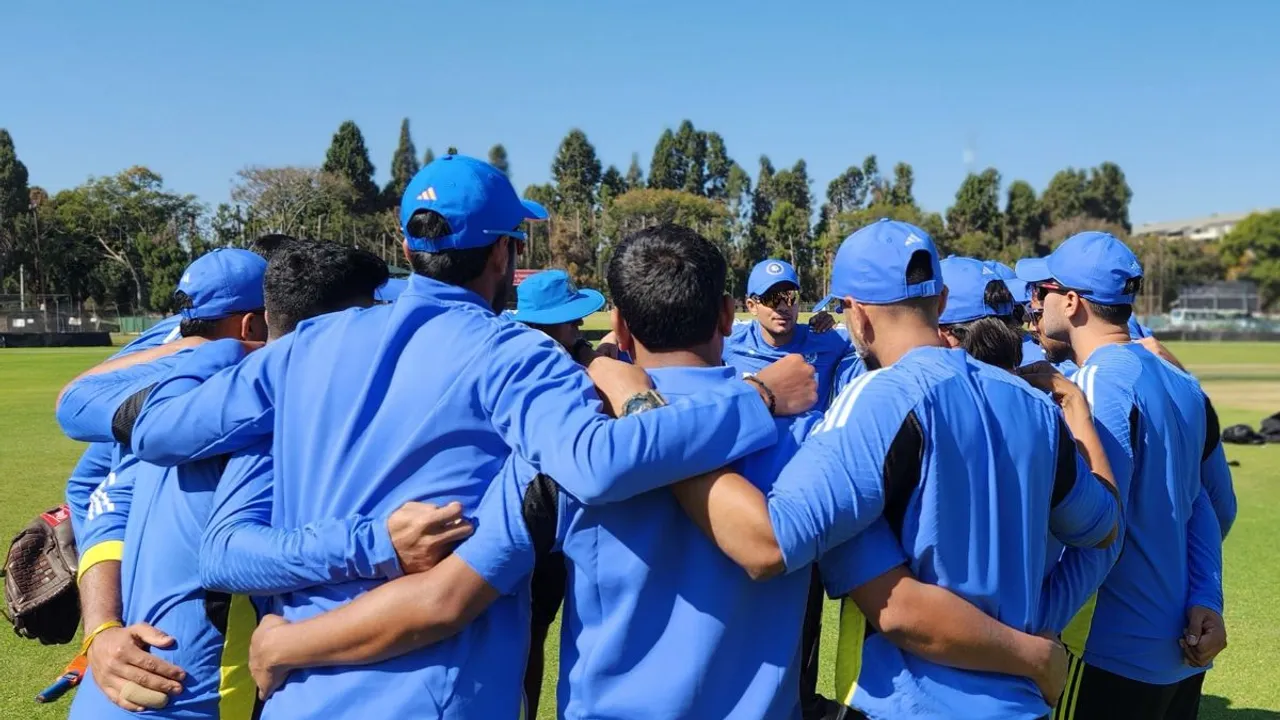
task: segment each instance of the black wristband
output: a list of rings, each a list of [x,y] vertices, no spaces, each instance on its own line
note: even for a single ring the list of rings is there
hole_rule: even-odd
[[[776,397],[772,390],[761,380],[754,375],[745,375],[743,380],[753,383],[763,390],[768,401],[768,408],[771,415],[775,414],[776,408]]]
[[[589,340],[584,337],[580,337],[573,345],[570,350],[570,354],[574,361],[586,365],[580,358],[581,355],[584,350],[594,355],[594,349]]]

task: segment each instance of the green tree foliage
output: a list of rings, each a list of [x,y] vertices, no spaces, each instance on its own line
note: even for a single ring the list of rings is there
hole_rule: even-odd
[[[707,151],[707,139],[705,133],[696,130],[690,120],[684,120],[675,134],[675,141],[683,168],[682,187],[684,191],[697,195],[704,195],[706,178],[705,167]]]
[[[456,146],[448,146],[446,150],[446,155],[458,155],[459,152]]]
[[[18,234],[23,222],[22,218],[27,214],[30,202],[28,182],[28,171],[25,165],[18,159],[13,139],[7,130],[0,128],[0,278],[3,278],[10,258],[18,247]]]
[[[1012,182],[1007,191],[1004,219],[1004,237],[1011,243],[1017,244],[1024,255],[1042,255],[1040,244],[1041,234],[1043,227],[1043,212],[1033,187],[1025,181],[1019,180]]]
[[[915,199],[913,194],[914,176],[913,169],[909,163],[901,162],[894,167],[895,180],[888,191],[887,203],[892,206],[915,206]]]
[[[868,199],[871,204],[878,204],[886,202],[886,184],[880,176],[877,157],[873,154],[867,156],[863,161],[862,171]]]
[[[1222,279],[1227,271],[1219,244],[1180,238],[1144,235],[1127,240],[1130,247],[1138,256],[1143,267],[1144,287],[1137,305],[1140,314],[1158,314],[1167,311],[1184,287],[1209,283]]]
[[[324,172],[340,176],[346,179],[356,193],[356,200],[351,209],[357,213],[371,212],[377,207],[378,189],[373,180],[375,168],[370,159],[368,150],[361,131],[354,122],[349,120],[342,123],[334,135],[322,168]]]
[[[729,188],[730,175],[737,166],[729,156],[723,139],[717,132],[708,132],[706,136],[706,150],[705,173],[706,177],[705,194],[709,198],[717,200],[727,200],[731,194]]]
[[[601,164],[594,148],[581,130],[573,129],[567,135],[562,142],[552,164],[552,174],[561,204],[571,206],[588,213],[596,203],[596,194],[601,178]]]
[[[1002,231],[1002,219],[999,204],[1000,174],[993,168],[988,168],[980,174],[971,173],[966,177],[957,193],[955,203],[947,212],[947,227],[953,235],[959,237],[972,233],[980,233],[999,239]]]
[[[1086,171],[1067,168],[1055,174],[1042,195],[1041,202],[1047,225],[1055,225],[1067,220],[1084,214],[1087,182]]]
[[[1237,224],[1220,242],[1221,258],[1235,278],[1254,281],[1258,284],[1263,304],[1268,308],[1275,308],[1280,301],[1280,210],[1264,213],[1254,213]]]
[[[389,208],[398,206],[405,189],[410,181],[420,168],[416,149],[412,140],[410,132],[409,120],[406,118],[402,120],[397,148],[393,155],[391,167],[391,178],[383,193],[384,198],[383,202],[384,206]]]
[[[550,222],[528,223],[528,236],[525,253],[518,258],[523,267],[541,269],[549,266],[552,260],[550,240]],[[549,183],[527,186],[522,196],[541,204],[553,213],[553,223],[556,204],[556,188]]]
[[[496,144],[490,148],[488,155],[488,162],[503,173],[505,175],[510,175],[510,169],[508,157],[505,147],[501,144]]]
[[[626,182],[621,173],[616,166],[610,165],[605,171],[601,178],[600,187],[600,199],[601,205],[607,208],[615,199],[628,191]]]
[[[435,160],[435,156],[433,151],[429,146],[424,153],[424,157],[422,162],[422,166],[424,167],[431,164]]]
[[[802,159],[796,162],[792,168],[775,173],[769,184],[769,194],[774,202],[789,202],[798,209],[807,214],[812,210],[812,199],[809,187],[809,181],[806,162]]]
[[[291,167],[249,167],[238,172],[231,191],[231,199],[244,210],[238,216],[226,218],[240,235],[247,235],[250,239],[267,232],[326,237],[325,228],[341,227],[352,222],[348,215],[348,209],[358,204],[361,198],[345,176],[313,168]]]
[[[655,147],[649,169],[648,187],[652,189],[671,190],[677,190],[683,187],[684,179],[683,154],[677,144],[675,134],[668,128],[663,131]]]
[[[645,187],[645,181],[644,174],[639,162],[639,158],[637,153],[632,153],[631,162],[626,175],[625,180],[627,191],[639,189]]]
[[[864,207],[867,196],[867,190],[866,181],[861,168],[857,166],[851,166],[830,182],[827,189],[827,204],[829,208],[829,212],[835,215],[853,212]]]
[[[1086,216],[1123,226],[1127,231],[1131,230],[1128,208],[1133,194],[1120,167],[1114,163],[1105,162],[1090,171],[1083,195],[1083,211]]]
[[[127,279],[112,299],[130,304],[136,309],[146,308],[151,295],[144,271],[141,244],[149,248],[165,243],[182,244],[198,231],[198,221],[204,210],[193,195],[181,195],[165,190],[161,176],[144,167],[134,167],[113,176],[92,179],[82,186],[61,192],[53,200],[56,210],[54,217],[61,231],[87,240],[89,245],[94,246],[102,259],[127,273]]]

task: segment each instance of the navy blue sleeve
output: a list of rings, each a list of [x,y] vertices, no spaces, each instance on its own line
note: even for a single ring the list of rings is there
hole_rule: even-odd
[[[796,455],[789,461],[768,495],[768,506],[771,524],[788,572],[804,567],[863,531],[884,512],[885,498],[884,462],[910,411],[892,387],[872,383],[878,373],[868,373],[843,391]],[[849,421],[857,410],[856,422]]]
[[[155,382],[171,364],[157,360],[112,372],[91,375],[74,382],[63,395],[56,409],[56,418],[64,433],[72,439],[84,442],[117,442],[113,430],[113,420],[120,405],[131,396]]]
[[[398,560],[390,539],[385,518],[372,518],[360,515],[324,519],[299,528],[272,528],[273,465],[269,440],[231,456],[216,489],[212,516],[203,534],[200,553],[200,569],[203,587],[224,592],[265,595],[281,594],[317,585],[364,579],[395,578],[401,574]]]
[[[242,344],[233,340],[221,340],[202,344],[185,357],[151,391],[136,420],[133,430],[133,450],[144,461],[163,466],[175,466],[183,463],[238,451],[272,433],[274,418],[274,385],[282,376],[294,335],[288,335],[246,356]]]
[[[455,554],[490,585],[502,594],[511,594],[532,574],[536,560],[557,544],[558,513],[561,503],[555,483],[527,462],[513,455],[487,490],[475,514],[475,533],[455,550]]]
[[[908,559],[899,541],[886,520],[882,518],[872,523],[868,528],[850,540],[839,545],[823,555],[819,563],[821,578],[828,596],[834,599],[841,598],[873,579],[899,566],[907,564]]]
[[[746,382],[731,382],[666,407],[614,420],[602,414],[600,401],[586,373],[560,347],[542,333],[512,325],[500,331],[489,347],[482,396],[495,428],[515,452],[523,456],[541,472],[554,478],[568,492],[586,504],[615,502],[715,469],[776,442],[775,422],[754,388]]]
[[[1224,609],[1222,582],[1222,531],[1207,492],[1202,488],[1193,504],[1187,530],[1189,589],[1187,607],[1201,606],[1221,614]]]

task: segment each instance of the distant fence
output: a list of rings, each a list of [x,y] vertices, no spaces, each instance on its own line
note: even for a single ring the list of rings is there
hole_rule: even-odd
[[[43,333],[28,332],[24,333],[14,333],[0,332],[0,348],[66,347],[79,347],[112,346],[110,333],[106,332]]]

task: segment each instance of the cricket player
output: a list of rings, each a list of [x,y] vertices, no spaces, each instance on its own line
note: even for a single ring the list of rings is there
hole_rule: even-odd
[[[830,295],[841,304],[854,343],[878,368],[846,388],[767,494],[733,473],[707,476],[675,486],[682,504],[729,555],[755,576],[768,577],[820,560],[824,578],[858,564],[857,547],[845,544],[883,516],[901,542],[914,575],[958,594],[1004,624],[1024,632],[1039,632],[1039,609],[1049,533],[1074,546],[1108,546],[1115,537],[1119,509],[1115,486],[1080,393],[1062,394],[1063,415],[1049,399],[1009,373],[942,346],[937,323],[947,299],[936,249],[928,234],[913,225],[883,219],[846,238],[835,258]],[[946,667],[899,649],[880,632],[867,631],[865,619],[846,602],[842,617],[836,689],[843,703],[868,717],[954,717],[958,708],[972,718],[1041,718],[1050,708],[1032,680]],[[1069,425],[1084,452],[1078,453]]]
[[[230,471],[246,461],[238,456],[194,463],[168,470],[139,463],[132,478],[137,510],[129,515],[124,556],[124,615],[171,637],[154,661],[181,668],[185,675],[171,702],[151,705],[158,717],[205,718],[249,718],[254,711],[254,692],[245,665],[248,635],[256,624],[257,613],[245,598],[205,589],[197,570],[200,535],[209,516],[214,485],[223,465]],[[371,254],[329,243],[294,241],[275,250],[266,272],[265,289],[236,304],[266,301],[266,317],[271,338],[285,334],[302,319],[355,304],[372,305],[374,289],[386,278],[386,264]],[[345,517],[314,525],[281,540],[274,554],[278,562],[304,566],[311,574],[304,582],[311,585],[345,572],[361,577],[354,568],[374,566],[347,550],[361,531],[386,534],[396,515],[381,528],[352,527]],[[205,263],[194,263],[189,273],[196,283],[208,282],[234,287],[239,280],[242,295],[253,293],[252,280],[265,284],[255,270],[261,259],[246,251],[237,251],[229,258],[243,261],[248,271],[237,277],[227,255],[213,254],[219,272],[211,277]],[[157,360],[158,369],[140,366],[118,373],[97,376],[89,382],[105,388],[113,383],[136,389],[138,381],[121,381],[120,376],[138,375],[143,383],[153,382],[165,361]],[[79,718],[110,715],[99,694],[83,692],[73,709]],[[129,425],[122,417],[136,410],[136,403],[110,401],[103,396],[94,402],[118,407],[113,418],[99,424]],[[373,567],[378,576],[390,574],[386,567]],[[165,521],[169,518],[182,518],[180,525]],[[78,388],[67,393],[73,400]],[[184,327],[192,333],[194,322]]]
[[[1235,517],[1235,498],[1213,407],[1195,379],[1131,340],[1132,305],[1141,287],[1142,271],[1136,257],[1120,240],[1103,232],[1083,232],[1072,237],[1045,259],[1020,261],[1017,276],[1032,284],[1041,311],[1040,326],[1043,337],[1066,345],[1080,368],[1074,380],[1085,392],[1126,502],[1123,553],[1116,546],[1103,551],[1064,551],[1060,564],[1070,569],[1062,573],[1068,597],[1088,594],[1073,585],[1072,579],[1106,577],[1096,595],[1064,633],[1064,640],[1075,653],[1070,692],[1058,709],[1059,718],[1196,718],[1205,670],[1227,641],[1222,617],[1221,542]],[[1049,607],[1051,625],[1059,625],[1068,613]]]
[[[446,156],[421,169],[406,191],[400,212],[413,276],[394,304],[332,314],[246,356],[236,343],[209,343],[193,351],[148,397],[134,425],[133,448],[144,460],[171,465],[229,452],[273,435],[274,492],[273,527],[293,528],[351,513],[379,517],[409,500],[459,502],[470,512],[509,455],[516,451],[585,502],[617,501],[724,464],[777,441],[772,409],[783,415],[810,407],[817,397],[812,371],[798,358],[764,370],[755,383],[737,381],[669,408],[638,368],[594,358],[590,368],[623,418],[606,418],[589,376],[546,336],[496,314],[510,291],[523,220],[546,217],[543,208],[519,199],[506,176],[489,164],[462,156]],[[513,601],[494,607],[469,635],[368,667],[296,672],[266,706],[263,718],[365,717],[369,698],[377,698],[380,713],[435,717],[511,717],[520,710],[519,673],[512,683],[496,675],[497,658],[528,652],[518,626],[528,607]],[[280,599],[285,618],[296,621],[347,603],[381,582],[339,582],[284,594]]]
[[[1011,372],[1023,363],[1022,352],[1025,346],[1022,333],[1013,326],[1014,302],[1008,287],[992,266],[972,258],[950,257],[941,261],[940,265],[944,282],[948,292],[946,305],[938,320],[942,338],[950,348],[962,348],[977,359]]]
[[[800,284],[796,271],[791,264],[779,259],[769,258],[755,265],[748,277],[746,307],[753,318],[750,322],[734,324],[731,335],[724,343],[724,362],[742,373],[754,373],[788,354],[800,354],[814,369],[818,382],[819,411],[825,410],[832,398],[837,376],[851,349],[848,339],[830,330],[831,316],[822,311],[806,324],[798,324]],[[815,569],[806,617],[802,654],[804,661],[801,683],[806,718],[823,716],[830,702],[816,694],[823,604],[821,580]]]
[[[837,366],[849,348],[849,341],[837,333],[829,331],[831,321],[828,315],[822,331],[814,330],[814,323],[799,324],[799,280],[793,265],[781,260],[770,258],[755,265],[748,277],[746,307],[754,320],[746,323],[735,323],[732,334],[724,344],[724,362],[744,373],[754,373],[788,354],[800,354],[814,368],[818,379],[819,411],[824,410],[829,402]]]
[[[164,707],[159,717],[217,717],[221,645],[198,590],[185,594],[175,578],[185,574],[193,586],[199,583],[191,563],[194,553],[184,558],[167,519],[188,519],[185,493],[175,481],[164,487],[156,476],[161,470],[138,462],[113,421],[116,410],[135,384],[155,378],[190,349],[190,341],[167,345],[165,351],[181,348],[178,353],[146,360],[160,349],[123,358],[118,371],[89,375],[70,384],[59,400],[57,417],[65,432],[76,440],[120,441],[109,482],[93,495],[94,512],[88,523],[111,525],[122,535],[115,562],[96,562],[81,572],[80,585],[86,634],[93,636],[88,655],[93,683],[83,682],[70,711],[75,718],[127,716],[125,710],[140,711],[145,707]],[[266,261],[247,250],[224,249],[205,254],[185,270],[176,294],[182,307],[180,333],[187,339],[264,340],[262,279]],[[243,654],[239,661],[226,657],[229,675],[247,676]],[[253,693],[242,690],[239,695],[248,703],[246,712],[225,717],[250,717]]]
[[[268,620],[254,638],[254,671],[268,690],[290,669],[373,661],[446,639],[489,608],[501,594],[527,594],[529,575],[539,557],[560,547],[572,565],[572,587],[563,624],[559,718],[799,718],[798,647],[808,582],[803,572],[755,584],[687,519],[670,492],[653,492],[605,506],[587,507],[514,456],[480,504],[477,533],[432,571],[386,584],[344,607],[294,625]],[[706,392],[708,388],[735,381],[735,369],[721,365],[723,339],[732,329],[733,307],[723,290],[726,262],[715,246],[689,229],[669,225],[647,229],[625,239],[615,251],[608,272],[617,338],[668,397]],[[951,594],[908,577],[900,566],[906,556],[883,520],[856,540],[858,562],[829,579],[847,589],[866,587],[864,601],[872,616],[928,639],[935,652],[943,648],[958,657],[982,657],[997,638],[1043,659],[1054,647],[1044,639],[1015,633]],[[778,421],[781,438],[776,446],[748,456],[734,465],[765,491],[819,418],[812,414]],[[1048,663],[1028,660],[1028,668]]]
[[[549,336],[577,360],[580,354],[589,361],[592,352],[591,344],[580,331],[584,318],[600,310],[605,304],[605,297],[595,289],[577,287],[564,270],[552,269],[533,274],[517,286],[517,308],[512,314],[513,318]],[[531,633],[529,659],[525,672],[524,689],[528,716],[535,717],[540,702],[545,665],[544,649],[546,637],[563,601],[568,580],[566,562],[562,553],[556,552],[539,561],[531,578]]]

